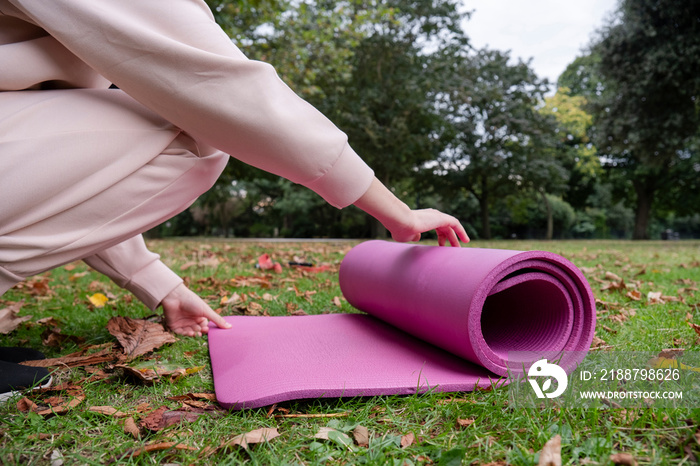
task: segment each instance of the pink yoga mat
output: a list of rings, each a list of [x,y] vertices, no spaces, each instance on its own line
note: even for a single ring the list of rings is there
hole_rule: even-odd
[[[297,399],[407,394],[430,391],[466,391],[503,384],[508,373],[519,372],[544,355],[560,354],[558,363],[568,371],[573,370],[590,347],[595,327],[595,305],[591,290],[581,272],[565,258],[549,252],[439,247],[401,244],[383,241],[368,241],[358,245],[348,253],[341,264],[339,277],[342,293],[350,304],[364,313],[274,317],[235,316],[226,318],[234,327],[228,330],[210,328],[209,345],[217,400],[225,407],[235,409],[254,408]]]

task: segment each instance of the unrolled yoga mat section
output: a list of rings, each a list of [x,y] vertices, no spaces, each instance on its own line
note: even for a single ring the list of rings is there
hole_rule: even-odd
[[[343,294],[350,304],[364,313],[274,317],[235,316],[226,318],[234,327],[228,330],[210,327],[209,344],[217,400],[225,407],[234,409],[255,408],[293,399],[404,394],[429,391],[467,391],[502,384],[508,374],[521,372],[543,356],[559,355],[558,363],[570,373],[590,348],[595,326],[595,307],[592,292],[581,272],[565,258],[549,252],[439,247],[401,244],[383,241],[368,241],[358,245],[348,253],[341,264],[339,280]]]

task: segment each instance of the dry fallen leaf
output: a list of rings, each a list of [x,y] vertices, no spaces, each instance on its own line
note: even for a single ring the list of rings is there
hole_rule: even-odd
[[[171,401],[197,400],[205,400],[213,402],[217,401],[216,400],[216,395],[213,393],[188,393],[184,395],[179,395],[166,398]]]
[[[150,412],[146,417],[142,419],[139,423],[142,427],[154,432],[161,430],[165,427],[163,419],[163,415],[168,408],[166,406],[162,406]]]
[[[124,349],[124,353],[131,358],[145,354],[167,343],[172,343],[178,340],[173,335],[165,330],[161,324],[156,323],[143,320],[139,320],[118,316],[110,319],[107,325],[108,332],[115,336]]]
[[[662,293],[660,292],[649,292],[647,295],[647,299],[649,304],[663,304],[664,302],[662,299]]]
[[[415,439],[415,435],[413,433],[409,433],[407,434],[402,436],[400,442],[401,448],[406,448],[410,446],[414,443]]]
[[[111,343],[106,347],[97,352],[86,355],[80,355],[87,350],[94,349],[93,345],[78,352],[66,356],[55,358],[50,358],[39,360],[25,361],[21,364],[36,367],[50,367],[54,366],[75,367],[79,367],[90,366],[107,362],[112,362],[118,359],[118,356],[112,348],[113,345]]]
[[[228,448],[238,446],[247,449],[252,444],[268,442],[280,435],[276,428],[261,428],[239,435],[228,441],[222,443],[221,448]]]
[[[700,325],[692,323],[689,323],[690,327],[700,336]]]
[[[45,400],[41,401],[43,407],[26,397],[22,398],[17,404],[18,410],[22,412],[34,412],[41,416],[46,416],[64,414],[81,403],[85,399],[85,395],[79,387],[72,386],[68,388],[68,394],[72,397],[67,401],[61,397],[53,396]],[[36,390],[36,395],[31,395],[39,397],[44,393],[55,393],[61,391],[67,387],[62,386],[58,386],[45,389]]]
[[[73,274],[69,277],[69,281],[73,282],[80,278],[81,278],[87,275],[89,273],[86,271],[82,272]]]
[[[185,369],[176,365],[152,364],[149,360],[136,366],[130,366],[122,364],[118,364],[113,367],[123,370],[127,374],[134,377],[138,380],[147,384],[150,384],[161,379],[163,377],[167,377],[172,381],[184,376],[197,372],[203,368],[203,366],[197,366]]]
[[[126,458],[139,456],[145,453],[156,451],[161,451],[174,449],[177,450],[198,451],[198,449],[181,443],[171,442],[161,442],[153,444],[148,444],[143,447],[131,450],[128,451],[119,457],[120,460]]]
[[[556,435],[545,443],[540,453],[539,458],[538,466],[562,466],[561,449],[561,435]]]
[[[463,427],[467,427],[473,424],[476,421],[473,419],[464,419],[458,418],[457,422],[458,426]]]
[[[619,465],[633,466],[637,466],[637,462],[633,455],[625,453],[618,453],[610,455],[610,459],[614,464]]]
[[[44,346],[55,347],[62,347],[66,342],[71,343],[77,345],[83,344],[86,340],[84,338],[72,335],[68,335],[62,334],[60,329],[56,328],[48,329],[42,333],[42,342]]]
[[[124,432],[133,436],[134,438],[139,439],[141,435],[140,429],[139,429],[134,420],[133,417],[129,417],[124,420],[123,427]]]
[[[126,417],[129,415],[111,406],[90,406],[89,411],[98,413],[117,418]]]
[[[12,303],[7,307],[0,310],[0,334],[8,334],[14,330],[22,323],[32,318],[32,315],[19,317],[17,315],[19,311],[24,303],[24,300],[19,302]]]
[[[353,430],[353,436],[355,441],[358,446],[365,447],[369,447],[369,433],[367,427],[359,425]]]
[[[592,341],[591,345],[593,348],[600,347],[607,345],[607,343],[603,340],[598,337],[594,336]]]
[[[95,294],[88,296],[88,299],[92,305],[98,308],[101,308],[105,306],[105,305],[109,300],[107,296],[102,293],[95,293]]]
[[[635,301],[640,301],[641,299],[641,292],[637,290],[632,290],[627,293],[626,294],[627,297]]]

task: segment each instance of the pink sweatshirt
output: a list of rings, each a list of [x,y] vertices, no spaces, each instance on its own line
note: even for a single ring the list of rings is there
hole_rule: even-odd
[[[373,172],[348,145],[346,135],[318,111],[299,97],[282,82],[270,65],[247,59],[215,22],[207,4],[197,0],[0,0],[0,91],[58,88],[107,88],[112,82],[130,96],[191,136],[244,162],[308,187],[338,208],[354,203],[368,188],[373,178]],[[103,263],[103,271],[119,282],[128,283],[140,270],[133,270],[134,254],[145,257],[150,253],[137,247],[111,255],[106,261],[92,258],[92,265]],[[137,288],[164,288],[156,283],[166,272],[160,271],[142,278]],[[148,290],[135,293],[151,307],[164,295],[162,290],[147,298]],[[0,139],[3,131],[2,121],[8,117],[0,104]],[[27,182],[1,178],[1,182]]]

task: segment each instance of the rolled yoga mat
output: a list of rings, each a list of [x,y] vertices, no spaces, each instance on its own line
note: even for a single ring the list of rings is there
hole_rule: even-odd
[[[344,397],[407,394],[430,391],[453,392],[475,390],[505,383],[507,375],[520,373],[544,355],[558,354],[557,363],[570,373],[582,359],[591,344],[595,327],[595,303],[590,287],[581,272],[565,258],[550,252],[440,247],[402,244],[383,241],[367,241],[353,248],[342,261],[339,276],[342,293],[350,304],[364,313],[274,317],[248,316],[225,317],[234,327],[225,331],[212,326],[208,334],[216,396],[222,406],[233,409],[255,408],[289,400],[325,397]]]

